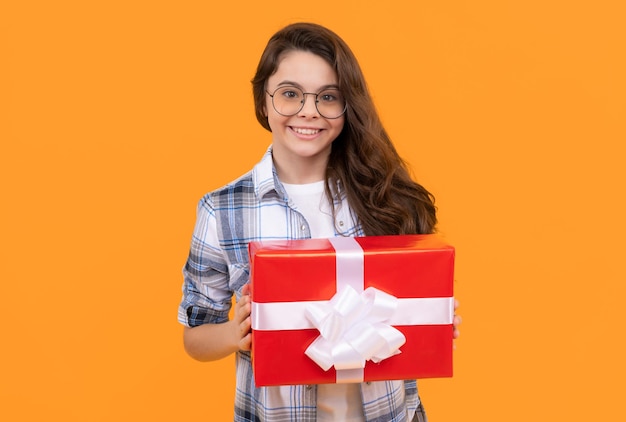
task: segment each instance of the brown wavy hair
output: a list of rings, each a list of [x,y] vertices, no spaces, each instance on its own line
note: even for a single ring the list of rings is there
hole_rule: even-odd
[[[277,69],[281,59],[286,52],[297,50],[310,52],[324,58],[337,73],[338,85],[346,100],[347,108],[343,130],[333,143],[327,170],[326,192],[330,199],[336,194],[337,186],[341,186],[366,235],[413,234],[434,233],[437,220],[433,195],[412,179],[405,162],[398,154],[380,120],[357,59],[344,41],[331,30],[313,23],[296,23],[284,27],[271,37],[262,55],[252,82],[256,116],[262,126],[271,132],[264,109],[266,103],[265,92],[267,80]]]

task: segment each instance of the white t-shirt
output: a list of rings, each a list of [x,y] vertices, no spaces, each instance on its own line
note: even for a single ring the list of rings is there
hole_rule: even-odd
[[[309,224],[312,238],[329,238],[335,236],[334,222],[332,216],[332,211],[329,203],[325,196],[324,187],[324,181],[321,181],[312,183],[295,185],[282,183],[286,191],[297,211],[301,213]]]
[[[326,198],[324,190],[324,181],[297,185],[283,183],[288,195],[296,209],[304,216],[308,223],[313,238],[327,238],[335,236],[334,222],[329,202]],[[317,388],[317,421],[365,422],[364,418],[360,384],[353,383],[351,384],[320,384]]]

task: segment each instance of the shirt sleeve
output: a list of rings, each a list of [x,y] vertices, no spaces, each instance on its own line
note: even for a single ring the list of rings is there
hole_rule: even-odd
[[[223,323],[228,321],[228,314],[232,305],[231,301],[233,293],[229,285],[228,266],[222,249],[220,245],[215,210],[209,194],[198,203],[196,220],[188,258],[183,268],[182,300],[179,306],[178,319],[181,324],[192,327],[208,323]]]

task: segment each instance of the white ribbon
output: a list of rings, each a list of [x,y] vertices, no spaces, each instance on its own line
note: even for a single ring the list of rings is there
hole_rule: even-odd
[[[252,301],[252,329],[260,331],[302,330],[316,328],[306,315],[306,307],[312,304],[324,304],[329,302],[327,299],[318,301],[278,302],[261,303]],[[437,297],[435,298],[398,298],[398,308],[388,322],[390,325],[397,326],[426,325],[440,325],[453,324],[454,297]]]
[[[320,332],[320,336],[304,352],[325,371],[334,366],[336,370],[363,369],[367,360],[377,363],[400,352],[399,348],[406,342],[405,336],[387,322],[397,308],[397,298],[373,287],[369,287],[359,295],[351,286],[345,286],[327,303],[312,303],[307,306],[305,313],[307,317]]]

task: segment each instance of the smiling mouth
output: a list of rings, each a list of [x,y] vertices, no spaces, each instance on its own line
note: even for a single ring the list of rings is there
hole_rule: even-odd
[[[291,127],[292,130],[297,133],[303,135],[314,135],[320,132],[322,130],[320,129],[303,128]]]

